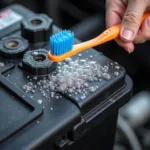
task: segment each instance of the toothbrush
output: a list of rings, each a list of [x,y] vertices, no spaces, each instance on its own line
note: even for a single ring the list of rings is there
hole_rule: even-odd
[[[90,40],[86,41],[82,43],[73,45],[74,35],[71,31],[66,31],[68,30],[61,31],[57,33],[50,38],[51,49],[52,50],[48,52],[48,56],[51,61],[55,62],[59,62],[64,60],[67,58],[77,54],[78,53],[82,51],[99,45],[104,43],[115,39],[119,37],[120,29],[120,24],[116,25],[115,25],[107,29],[101,34],[98,36]],[[150,17],[150,13],[145,13],[142,18],[141,20],[141,24],[149,15]]]

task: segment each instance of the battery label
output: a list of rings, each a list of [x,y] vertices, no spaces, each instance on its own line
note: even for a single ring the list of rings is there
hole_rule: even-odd
[[[0,30],[2,30],[7,27],[17,22],[22,20],[24,18],[22,16],[11,10],[6,10],[0,13]]]

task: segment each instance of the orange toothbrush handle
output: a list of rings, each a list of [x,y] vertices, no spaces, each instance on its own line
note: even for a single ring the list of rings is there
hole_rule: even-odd
[[[113,26],[104,31],[104,32],[95,38],[91,40],[84,42],[80,44],[75,45],[73,49],[74,50],[78,50],[79,53],[80,51],[94,47],[107,42],[112,40],[118,38],[120,33],[120,27],[121,25],[119,24],[114,26]],[[141,20],[141,24],[144,20],[144,19],[148,17],[149,15],[150,17],[150,13],[145,13],[142,18]]]
[[[99,45],[109,41],[115,39],[119,37],[120,29],[120,24],[113,26],[106,30],[101,34],[95,38],[85,42],[78,44],[74,45],[74,46],[73,50],[77,50],[79,52],[83,50],[91,48]]]
[[[119,24],[114,26],[113,26],[104,31],[104,32],[95,38],[85,42],[78,44],[74,45],[72,50],[64,54],[59,56],[56,56],[52,55],[49,51],[48,55],[49,59],[55,62],[57,62],[61,61],[78,53],[82,51],[99,45],[115,39],[119,37],[120,31],[120,27],[121,25]],[[150,16],[150,13],[145,13],[142,18],[141,20],[141,24],[144,20],[145,19]]]

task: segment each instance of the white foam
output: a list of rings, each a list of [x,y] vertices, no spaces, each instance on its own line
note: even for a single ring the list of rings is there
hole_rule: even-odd
[[[50,97],[58,99],[60,96],[57,92],[67,93],[70,95],[75,94],[75,95],[84,93],[84,95],[82,95],[82,99],[85,98],[87,93],[92,92],[94,92],[100,87],[96,86],[90,86],[90,82],[100,82],[102,79],[109,80],[111,79],[111,75],[109,73],[109,65],[102,66],[95,61],[93,60],[80,59],[72,60],[71,58],[67,58],[64,62],[59,62],[57,68],[53,73],[48,75],[48,77],[43,79],[39,81],[38,82],[37,77],[33,77],[34,81],[36,81],[36,85],[31,82],[30,82],[23,86],[22,89],[27,93],[31,92],[32,94],[36,93],[35,90],[38,89],[42,95],[42,96],[46,97]],[[119,69],[119,66],[114,68]],[[116,77],[119,74],[115,73]]]

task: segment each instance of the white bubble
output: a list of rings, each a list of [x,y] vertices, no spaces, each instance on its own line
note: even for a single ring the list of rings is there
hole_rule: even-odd
[[[33,79],[36,80],[39,78],[36,76],[34,76]]]
[[[28,92],[35,93],[35,89],[37,88],[40,92],[41,95],[45,97],[49,96],[55,99],[57,95],[56,91],[57,92],[67,93],[72,95],[75,94],[75,95],[85,93],[91,92],[95,92],[97,88],[98,87],[91,86],[90,82],[92,82],[101,81],[103,77],[104,79],[108,80],[112,77],[109,73],[109,69],[108,65],[102,66],[95,61],[93,60],[79,59],[73,60],[72,58],[68,58],[64,61],[58,63],[58,66],[56,71],[50,74],[46,77],[45,78],[38,81],[34,84],[30,82],[24,87],[21,88],[28,93]],[[37,80],[37,76],[33,77],[34,80]]]
[[[96,88],[94,87],[89,87],[89,91],[91,92],[95,92],[96,90]]]
[[[73,93],[75,91],[71,88],[69,88],[68,91],[69,93]]]
[[[36,121],[37,124],[41,123],[39,122],[41,121]]]
[[[5,65],[5,63],[1,62],[0,63],[0,67],[4,67]]]
[[[71,62],[73,60],[70,58],[66,58],[65,62],[66,61],[67,62]]]
[[[115,71],[117,72],[114,72],[115,77],[116,76],[119,76],[119,72]]]
[[[111,79],[111,75],[107,73],[103,73],[102,76],[104,79],[109,80]]]
[[[89,85],[90,84],[86,83],[85,82],[84,87],[88,88],[86,87],[89,87]]]
[[[31,91],[34,95],[35,91],[35,90],[31,90]]]
[[[34,52],[33,51],[32,56],[37,56],[38,54],[38,52]]]
[[[82,95],[81,98],[83,100],[87,97],[84,95]]]
[[[38,102],[40,104],[44,103],[43,102],[43,101],[39,99]]]
[[[120,66],[114,66],[116,67],[114,68],[119,70],[120,68]]]
[[[80,57],[83,55],[80,53],[77,55]]]

